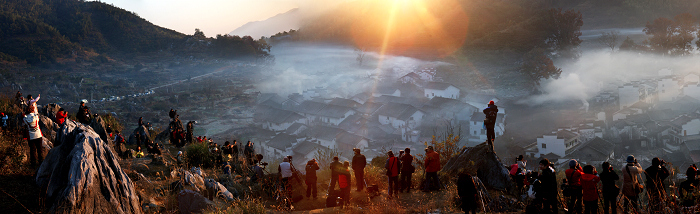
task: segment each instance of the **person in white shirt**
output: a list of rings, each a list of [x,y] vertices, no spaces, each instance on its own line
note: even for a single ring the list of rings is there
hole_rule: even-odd
[[[36,159],[38,155],[39,160],[39,164],[43,162],[43,158],[42,135],[39,125],[39,116],[36,111],[36,101],[30,103],[34,106],[30,105],[23,119],[28,131],[28,142],[30,150],[30,161],[33,167],[37,165]],[[40,99],[38,96],[36,100]]]

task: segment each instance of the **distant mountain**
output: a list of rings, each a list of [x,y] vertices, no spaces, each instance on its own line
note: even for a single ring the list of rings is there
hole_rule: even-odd
[[[295,8],[283,13],[274,16],[262,21],[257,21],[249,22],[237,28],[228,34],[233,35],[244,36],[248,35],[254,38],[261,38],[262,36],[269,37],[279,32],[288,31],[291,29],[299,29],[302,17],[300,13],[298,8]]]

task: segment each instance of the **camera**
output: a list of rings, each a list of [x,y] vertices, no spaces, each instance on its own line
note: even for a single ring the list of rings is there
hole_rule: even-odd
[[[261,162],[260,165],[265,166],[266,166],[270,163],[265,162]]]

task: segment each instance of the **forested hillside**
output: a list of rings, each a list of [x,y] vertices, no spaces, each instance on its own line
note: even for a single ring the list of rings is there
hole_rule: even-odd
[[[88,2],[77,0],[24,0],[20,1],[4,0],[0,6],[0,60],[9,61],[18,61],[25,60],[29,63],[55,62],[58,58],[83,58],[91,53],[106,54],[116,53],[121,54],[140,54],[164,50],[171,51],[177,54],[187,54],[192,51],[221,57],[246,56],[267,56],[269,47],[265,44],[258,44],[255,40],[238,37],[230,37],[209,38],[203,37],[203,33],[197,38],[175,31],[154,25],[136,14],[117,7],[96,1]],[[227,44],[221,47],[216,44]],[[220,38],[226,40],[217,42]]]

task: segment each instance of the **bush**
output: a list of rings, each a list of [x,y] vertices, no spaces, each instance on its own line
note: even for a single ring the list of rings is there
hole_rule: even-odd
[[[263,214],[267,213],[267,212],[262,202],[258,199],[245,198],[247,199],[235,201],[228,207],[224,210],[217,210],[209,212],[204,213],[219,214],[227,214],[232,213],[230,214],[236,213],[236,214],[240,213],[251,214]]]
[[[214,157],[209,150],[208,145],[204,143],[195,143],[188,146],[187,147],[185,156],[187,164],[190,166],[196,166],[209,168],[214,166]]]

